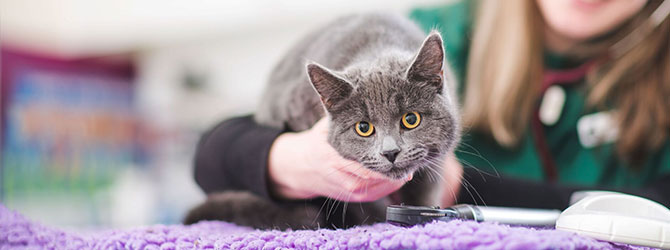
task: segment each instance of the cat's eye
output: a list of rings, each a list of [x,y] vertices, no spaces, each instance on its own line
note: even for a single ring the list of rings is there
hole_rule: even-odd
[[[403,115],[401,122],[404,128],[409,129],[413,129],[417,127],[420,123],[421,121],[421,117],[419,113],[417,112],[411,112]]]
[[[363,137],[367,137],[373,134],[374,132],[374,127],[371,123],[363,121],[362,121],[355,123],[355,130],[357,134]]]

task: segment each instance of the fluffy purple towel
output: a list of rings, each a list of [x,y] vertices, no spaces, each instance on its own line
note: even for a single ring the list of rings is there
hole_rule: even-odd
[[[401,228],[386,224],[359,227],[345,230],[333,230],[261,231],[222,222],[202,222],[191,226],[175,225],[159,225],[123,230],[114,230],[85,233],[77,233],[51,228],[28,220],[16,212],[11,211],[0,204],[0,249],[164,249],[470,249],[474,248],[481,249],[644,249],[636,247],[603,242],[561,231],[516,227],[487,223],[478,223],[470,221],[437,222],[410,228]]]

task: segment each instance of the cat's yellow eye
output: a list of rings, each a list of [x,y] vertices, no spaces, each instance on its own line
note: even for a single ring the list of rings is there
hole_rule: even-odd
[[[413,129],[417,127],[420,123],[421,121],[421,117],[419,113],[415,112],[412,112],[404,114],[401,121],[403,126],[407,129]]]
[[[371,123],[363,121],[362,121],[355,123],[355,130],[357,134],[363,137],[367,137],[373,134],[374,132],[374,127]]]

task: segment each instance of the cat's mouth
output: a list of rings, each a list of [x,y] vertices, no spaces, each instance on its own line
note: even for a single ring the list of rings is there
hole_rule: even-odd
[[[401,157],[399,160],[392,163],[384,159],[369,157],[365,157],[359,161],[365,168],[379,173],[392,180],[402,180],[421,169],[428,168],[432,171],[437,171],[433,168],[440,169],[441,162],[440,158],[444,157],[443,151],[436,147],[425,147],[417,147],[405,153],[405,156]]]
[[[419,154],[415,154],[415,157],[409,160],[399,161],[393,163],[389,163],[378,165],[379,163],[367,166],[370,170],[375,171],[384,175],[390,179],[399,180],[406,179],[410,175],[423,168],[433,165],[439,164],[437,159],[441,157],[441,155],[438,150],[432,150],[428,149]]]

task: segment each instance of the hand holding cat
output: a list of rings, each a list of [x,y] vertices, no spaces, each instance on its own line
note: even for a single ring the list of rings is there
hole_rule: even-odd
[[[444,190],[441,202],[441,207],[447,207],[455,205],[457,201],[457,195],[459,194],[462,183],[463,171],[463,167],[454,154],[453,153],[448,155],[444,162],[442,172],[442,176],[444,177],[445,185],[445,190]]]
[[[311,129],[296,133],[284,133],[277,138],[271,148],[268,163],[268,174],[274,195],[286,199],[304,199],[322,196],[349,202],[360,202],[373,201],[383,197],[397,190],[413,177],[411,176],[403,180],[392,180],[378,173],[368,170],[356,162],[342,158],[327,142],[328,119],[320,119]]]

